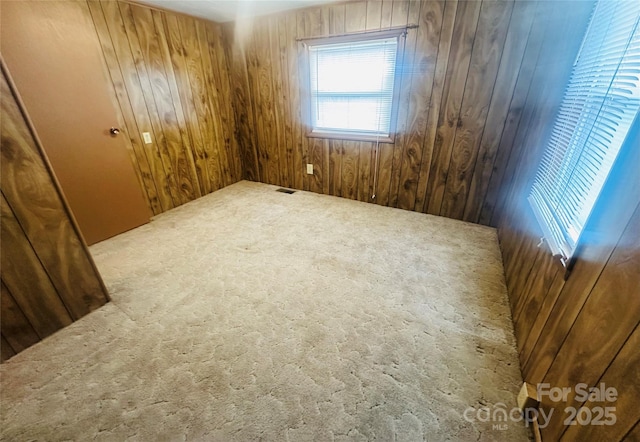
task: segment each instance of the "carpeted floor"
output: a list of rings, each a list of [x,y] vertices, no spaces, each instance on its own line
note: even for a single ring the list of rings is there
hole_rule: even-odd
[[[495,229],[302,191],[288,196],[265,184],[241,182],[159,216],[149,224],[90,248],[114,301],[1,365],[1,423],[3,440],[72,440],[361,441],[528,440],[529,432],[522,423],[509,422],[500,429],[493,429],[494,422],[467,422],[464,412],[502,403],[511,410],[521,381]]]

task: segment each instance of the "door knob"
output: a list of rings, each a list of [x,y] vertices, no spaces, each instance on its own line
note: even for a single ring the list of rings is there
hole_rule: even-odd
[[[115,136],[119,134],[120,132],[120,130],[119,129],[115,127],[111,127],[109,131],[111,135]]]

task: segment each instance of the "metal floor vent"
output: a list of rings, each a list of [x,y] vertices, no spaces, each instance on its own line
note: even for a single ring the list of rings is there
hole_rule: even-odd
[[[296,192],[295,191],[290,189],[283,188],[279,188],[275,190],[278,192],[284,193],[288,194],[292,194]]]

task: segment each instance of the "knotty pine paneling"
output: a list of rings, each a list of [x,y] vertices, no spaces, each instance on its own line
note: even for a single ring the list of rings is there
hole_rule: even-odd
[[[566,407],[581,407],[572,391],[566,401],[551,403],[545,398],[541,404],[547,413],[553,408],[553,415],[549,425],[541,431],[543,440],[622,440],[638,428],[640,411],[630,404],[637,402],[638,386],[637,349],[640,314],[640,183],[637,178],[637,166],[640,162],[640,121],[636,121],[632,132],[594,209],[594,214],[587,225],[584,241],[578,250],[576,264],[566,280],[564,268],[550,256],[545,246],[537,247],[541,234],[526,199],[583,35],[590,11],[589,4],[571,2],[572,14],[565,14],[564,4],[545,4],[550,20],[530,45],[538,60],[520,72],[531,78],[525,95],[514,96],[519,102],[512,115],[518,119],[517,127],[509,117],[504,127],[502,142],[511,144],[499,159],[501,168],[499,184],[493,184],[501,190],[490,203],[494,207],[480,216],[497,224],[520,359],[524,380],[533,384],[544,382],[554,387],[574,387],[579,383],[595,386],[602,382],[618,390],[618,400],[614,403],[593,403],[588,406],[616,406],[616,424],[611,426],[564,425]]]
[[[154,214],[161,213],[242,179],[242,160],[238,151],[232,89],[223,37],[219,24],[127,2],[90,0],[88,4],[115,93],[115,100],[119,108],[130,154],[140,182]],[[150,132],[152,144],[145,144],[142,132]]]
[[[10,357],[106,303],[109,299],[105,288],[60,191],[46,159],[33,134],[21,107],[9,84],[4,68],[0,81],[1,121],[0,128],[1,136],[0,153],[1,183],[0,187],[1,229],[1,307],[2,359]]]
[[[486,224],[497,223],[496,207],[502,196],[503,184],[513,177],[505,172],[540,52],[554,50],[541,44],[548,32],[561,33],[560,22],[548,20],[561,2],[511,1],[399,1],[355,1],[301,9],[223,26],[230,60],[240,154],[244,161],[244,177],[253,180]],[[395,143],[376,143],[306,137],[301,105],[302,51],[295,39],[383,29],[417,23],[417,28],[408,31],[402,66],[400,102]],[[314,165],[314,175],[306,175],[306,162]]]

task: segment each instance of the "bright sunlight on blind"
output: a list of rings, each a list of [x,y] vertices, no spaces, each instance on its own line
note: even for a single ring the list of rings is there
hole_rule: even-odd
[[[572,256],[598,196],[640,107],[640,1],[607,1],[601,0],[595,8],[559,112],[548,144],[532,188],[529,200],[554,255],[561,255],[564,263]]]
[[[312,130],[321,131],[384,136],[390,136],[398,37],[353,42],[309,46],[309,58]]]

